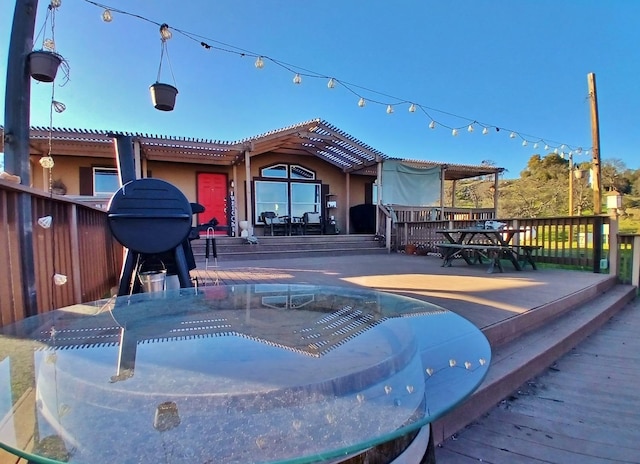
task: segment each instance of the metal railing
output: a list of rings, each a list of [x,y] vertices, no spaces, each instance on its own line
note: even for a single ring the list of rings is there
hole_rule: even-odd
[[[100,299],[110,295],[110,289],[117,284],[122,263],[122,247],[115,241],[109,229],[105,211],[57,196],[50,196],[37,189],[0,181],[0,215],[3,225],[0,229],[0,262],[5,263],[4,275],[0,280],[0,327],[30,316],[73,304]],[[45,217],[51,217],[50,227],[46,227]],[[21,219],[29,211],[31,217]]]

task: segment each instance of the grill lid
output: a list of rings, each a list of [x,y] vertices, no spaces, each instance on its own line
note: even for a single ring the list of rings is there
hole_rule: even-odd
[[[170,183],[157,179],[146,178],[131,181],[122,186],[114,195],[109,203],[108,212],[109,226],[116,239],[124,246],[133,251],[144,254],[155,254],[170,251],[183,242],[187,237],[191,229],[192,215],[191,205],[182,192]]]

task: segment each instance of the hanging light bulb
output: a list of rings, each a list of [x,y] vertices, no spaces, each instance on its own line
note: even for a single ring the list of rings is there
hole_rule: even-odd
[[[42,167],[46,169],[50,169],[54,167],[54,161],[52,157],[50,156],[44,156],[40,158],[39,163]]]
[[[566,148],[565,144],[562,144],[560,148],[562,150],[564,150]]]
[[[538,142],[534,143],[533,148],[536,149],[538,148],[538,143],[536,143]]]
[[[451,367],[455,367],[457,363],[455,359],[450,359],[449,362],[449,366]]]
[[[57,101],[53,100],[52,102],[53,110],[54,108],[55,112],[60,113],[64,112],[66,110],[66,106],[64,103]]]
[[[511,138],[516,138],[516,134],[515,132],[511,132],[509,136]]]
[[[264,66],[264,62],[262,57],[260,56],[258,56],[254,64],[257,69],[262,69]]]
[[[489,131],[487,127],[484,127],[482,131],[483,136],[484,135],[486,135],[490,132]]]
[[[547,144],[546,143],[544,148],[547,152],[550,148],[548,144]]]
[[[169,28],[168,24],[164,23],[160,26],[160,31],[161,39],[164,41],[168,40],[172,38],[172,33]]]
[[[458,135],[458,129],[453,128],[455,129],[452,130],[452,134],[454,137]]]
[[[561,151],[560,156],[563,160],[565,158],[565,154],[566,153],[562,152]]]
[[[51,8],[59,8],[61,5],[61,0],[51,0],[50,4]]]
[[[296,73],[296,74],[293,79],[293,83],[297,85],[301,84],[302,80],[302,79],[299,73]]]
[[[327,84],[327,87],[330,89],[336,88],[335,87],[336,84],[334,78],[330,78]]]
[[[472,133],[474,130],[473,124],[471,124],[467,127],[467,131],[470,133]]]
[[[522,145],[523,146],[527,146],[528,144],[527,140],[523,140]]]
[[[559,151],[558,148],[555,148],[554,151],[555,154],[558,154]]]
[[[411,103],[408,110],[410,113],[414,113],[416,110],[416,105],[412,103]]]
[[[55,49],[55,43],[53,39],[48,38],[43,41],[43,48],[50,51],[54,51]]]
[[[358,102],[358,106],[362,108],[363,107],[365,107],[366,103],[365,99],[362,97],[361,97]]]
[[[107,23],[113,22],[112,21],[113,19],[111,11],[109,9],[105,9],[102,14],[102,20]]]
[[[584,156],[589,156],[589,150],[586,150],[584,154],[586,155]]]
[[[51,227],[52,221],[52,216],[43,216],[45,217],[40,217],[37,221],[38,225],[44,229],[48,229]]]
[[[432,120],[429,125],[430,130],[431,129],[435,129],[436,125],[435,121]]]
[[[387,114],[392,114],[394,111],[392,105],[388,104],[390,105],[388,105],[386,110]]]
[[[56,273],[53,277],[54,283],[57,286],[61,286],[67,283],[67,276],[63,274]]]
[[[577,149],[577,153],[580,154],[581,154],[583,149],[581,148],[583,147],[578,147]]]

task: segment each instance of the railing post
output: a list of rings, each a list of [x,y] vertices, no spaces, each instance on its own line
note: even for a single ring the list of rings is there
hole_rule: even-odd
[[[79,302],[83,301],[82,289],[83,289],[81,268],[80,249],[78,230],[78,219],[77,204],[70,204],[69,224],[71,264],[72,279],[73,290],[75,302]]]
[[[391,233],[392,219],[390,216],[386,216],[385,233],[385,235],[387,252],[390,253],[391,249]]]
[[[633,236],[632,253],[632,277],[631,284],[637,286],[635,287],[640,287],[640,235]]]
[[[593,273],[601,273],[600,262],[602,258],[602,253],[603,217],[601,216],[597,216],[594,218],[593,229]]]
[[[618,216],[617,211],[615,208],[609,218],[609,274],[613,276],[619,276],[619,245],[618,234],[619,230],[618,223]]]

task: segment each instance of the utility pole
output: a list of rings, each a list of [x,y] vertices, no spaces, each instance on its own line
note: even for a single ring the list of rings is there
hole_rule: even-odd
[[[5,169],[8,173],[20,176],[22,185],[30,186],[31,181],[29,150],[30,110],[31,83],[28,67],[28,55],[32,51],[37,7],[37,0],[16,0],[8,54],[5,102],[4,154],[5,160]],[[19,193],[18,200],[19,238],[22,264],[21,268],[25,316],[36,315],[37,307],[33,245],[33,222],[31,202],[31,195],[27,193]]]
[[[601,191],[601,177],[599,124],[596,87],[596,79],[594,73],[588,73],[588,83],[591,114],[592,153],[592,186],[593,192],[594,214],[601,214],[602,210]]]

